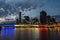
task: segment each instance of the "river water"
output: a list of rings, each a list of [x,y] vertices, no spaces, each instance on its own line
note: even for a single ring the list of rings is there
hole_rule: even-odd
[[[53,29],[51,30],[47,28],[2,28],[2,30],[0,32],[0,40],[60,40],[60,31],[55,30]]]

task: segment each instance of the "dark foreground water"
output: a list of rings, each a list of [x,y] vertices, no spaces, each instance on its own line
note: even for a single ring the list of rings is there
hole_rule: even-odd
[[[49,30],[48,28],[41,29],[43,28],[3,28],[1,32],[0,33],[0,40],[60,40],[60,32],[57,32],[59,31],[52,29],[53,30]]]

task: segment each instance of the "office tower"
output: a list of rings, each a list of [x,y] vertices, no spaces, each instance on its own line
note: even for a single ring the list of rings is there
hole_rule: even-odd
[[[19,24],[19,21],[17,17],[16,22],[16,24]]]
[[[21,12],[19,12],[19,22],[21,25]]]
[[[52,21],[56,22],[56,16],[52,17],[55,19]]]
[[[45,11],[41,11],[40,14],[40,23],[42,24],[46,24],[46,19],[47,13]]]
[[[28,24],[30,20],[29,16],[24,16],[24,23]]]
[[[52,22],[55,23],[56,22],[55,18],[52,18]]]
[[[47,24],[50,24],[48,25],[52,24],[51,21],[52,23],[51,18],[49,14],[47,17],[46,15],[46,20]]]

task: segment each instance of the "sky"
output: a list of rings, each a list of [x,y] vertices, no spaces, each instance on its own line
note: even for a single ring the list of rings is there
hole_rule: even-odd
[[[14,20],[17,18],[20,11],[22,12],[22,17],[26,15],[28,15],[30,17],[39,17],[39,13],[43,10],[47,12],[47,15],[52,15],[50,16],[56,15],[60,15],[60,0],[0,0],[0,20],[3,19],[5,19],[2,21],[7,21],[5,20],[9,19],[11,20],[9,21]],[[23,14],[24,14],[24,15],[23,16]]]

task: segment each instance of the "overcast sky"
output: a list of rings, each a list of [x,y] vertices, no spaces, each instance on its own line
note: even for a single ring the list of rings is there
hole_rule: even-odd
[[[44,10],[48,13],[47,14],[52,16],[53,15],[60,15],[60,0],[0,0],[0,16],[2,17],[6,17],[7,18],[11,16],[12,20],[13,19],[17,16],[19,11],[22,11],[22,15],[24,12],[25,15],[29,15],[30,17],[34,17],[39,16],[39,13],[43,10]],[[9,16],[8,17],[8,15],[9,15]]]

